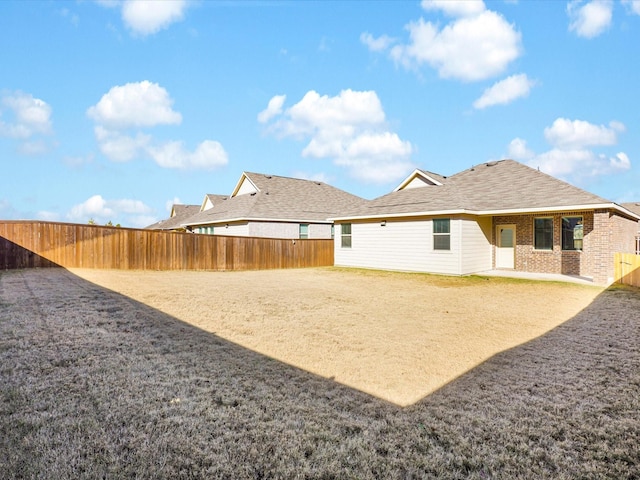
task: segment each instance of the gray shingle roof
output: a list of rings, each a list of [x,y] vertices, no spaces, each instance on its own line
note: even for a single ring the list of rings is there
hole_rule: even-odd
[[[636,214],[640,215],[640,202],[631,202],[629,203],[622,203],[621,206],[627,209]]]
[[[208,199],[211,204],[214,205],[223,201],[227,199],[229,195],[211,194],[206,194],[206,199]],[[203,206],[205,202],[203,200]]]
[[[182,225],[196,225],[225,222],[235,220],[288,220],[306,222],[325,222],[329,217],[338,215],[361,206],[366,200],[334,187],[323,182],[248,172],[244,174],[260,191],[253,194],[237,195],[215,203],[214,208],[199,213],[184,221]]]
[[[513,160],[504,160],[481,164],[448,177],[438,176],[443,185],[433,185],[396,191],[375,199],[339,218],[378,216],[385,215],[405,215],[435,212],[460,211],[481,212],[493,212],[530,209],[535,210],[568,206],[583,206],[608,204],[612,202]]]
[[[181,228],[181,222],[197,213],[200,209],[200,205],[189,205],[173,204],[173,212],[174,216],[157,222],[144,228],[146,229],[161,230],[172,230]]]

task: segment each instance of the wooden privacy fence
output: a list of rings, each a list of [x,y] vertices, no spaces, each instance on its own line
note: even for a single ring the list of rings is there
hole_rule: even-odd
[[[36,221],[0,221],[0,269],[12,269],[46,267],[148,270],[248,270],[332,266],[334,262],[333,240],[327,239],[318,240],[308,239],[300,240],[218,236],[148,230]]]
[[[614,278],[615,283],[620,283],[633,286],[640,287],[640,255],[617,253],[614,256],[615,267]]]

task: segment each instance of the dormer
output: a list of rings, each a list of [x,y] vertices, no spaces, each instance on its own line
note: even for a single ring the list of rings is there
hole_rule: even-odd
[[[235,196],[247,194],[254,194],[260,191],[258,187],[253,183],[245,171],[241,177],[232,193],[231,197],[235,197]]]
[[[226,200],[227,197],[223,195],[207,194],[204,199],[200,208],[201,212],[208,210],[212,208],[217,204],[218,204],[222,201]]]
[[[201,206],[201,207],[200,211],[204,211],[209,209],[214,207],[212,206],[214,206],[210,198],[209,199],[209,195],[205,195],[205,197]]]
[[[440,186],[444,184],[438,179],[445,179],[439,175],[417,169],[407,177],[394,191],[396,191],[414,188],[419,188],[429,186]]]

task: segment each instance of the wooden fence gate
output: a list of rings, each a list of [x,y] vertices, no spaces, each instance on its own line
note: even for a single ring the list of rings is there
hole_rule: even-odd
[[[640,255],[617,253],[614,256],[615,267],[614,276],[614,282],[633,286],[640,287]]]

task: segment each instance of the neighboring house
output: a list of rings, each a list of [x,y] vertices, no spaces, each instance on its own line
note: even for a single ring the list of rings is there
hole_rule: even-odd
[[[625,208],[639,215],[640,215],[640,202],[632,202],[630,203],[622,203],[621,205]],[[636,236],[636,254],[640,254],[640,223],[639,221],[638,228],[638,232]]]
[[[505,269],[525,272],[554,273],[590,277],[596,284],[607,284],[613,280],[613,252],[634,252],[640,214],[512,160],[503,160],[479,165],[449,177],[416,170],[391,193],[371,201],[345,214],[332,217],[335,223],[335,265],[342,266],[462,275],[497,269]]]
[[[146,227],[146,229],[173,231],[185,231],[181,224],[183,221],[199,212],[201,208],[199,205],[190,205],[174,204],[171,211],[170,218],[162,220]]]
[[[244,172],[230,196],[206,196],[200,212],[182,222],[183,227],[195,233],[202,233],[222,235],[301,239],[329,239],[333,237],[333,222],[327,218],[361,206],[367,201],[323,182],[256,173]]]

